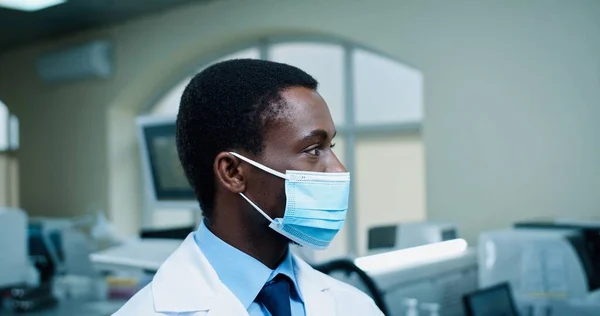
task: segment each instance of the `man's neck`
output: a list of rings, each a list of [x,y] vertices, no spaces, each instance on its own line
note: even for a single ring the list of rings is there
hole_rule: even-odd
[[[205,219],[205,224],[210,231],[216,236],[228,244],[256,259],[272,270],[276,269],[287,253],[289,246],[289,241],[283,236],[267,227],[253,231],[249,227],[253,225],[235,225],[237,222],[231,219],[224,228],[218,221]]]

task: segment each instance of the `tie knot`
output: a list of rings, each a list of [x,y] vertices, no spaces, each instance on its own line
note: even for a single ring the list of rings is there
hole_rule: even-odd
[[[288,277],[279,273],[273,280],[264,285],[257,297],[256,301],[264,305],[265,308],[270,312],[272,316],[291,316],[290,297],[290,281]]]
[[[265,287],[277,284],[285,284],[289,286],[291,282],[291,281],[287,275],[281,274],[277,274],[274,278],[266,283],[264,287]]]

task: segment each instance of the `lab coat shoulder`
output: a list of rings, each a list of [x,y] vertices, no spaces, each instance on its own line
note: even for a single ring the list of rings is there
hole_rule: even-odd
[[[213,268],[201,252],[190,235],[174,253],[164,262],[155,275],[151,283],[139,291],[117,312],[112,316],[138,315],[142,316],[163,315],[174,315],[244,316],[248,315],[247,311],[233,294],[221,281]],[[300,290],[305,303],[306,315],[310,316],[331,315],[352,315],[379,316],[383,315],[376,306],[370,297],[353,287],[319,272],[302,260],[295,256],[296,262],[295,267]]]
[[[350,285],[337,280],[325,275],[323,276],[328,278],[331,283],[331,293],[336,301],[342,302],[341,306],[344,310],[338,310],[336,315],[351,315],[357,311],[361,311],[360,315],[383,315],[371,297],[370,297],[363,292]]]
[[[127,303],[118,310],[113,316],[140,315],[160,315],[155,312],[153,303],[152,288],[150,284],[149,284],[137,292],[133,297],[129,299]]]
[[[190,234],[182,243],[175,252],[170,255],[160,267],[149,284],[140,290],[117,312],[112,316],[138,315],[142,316],[161,315],[209,315],[214,316],[237,315],[247,315],[241,304],[220,281],[216,273],[203,255]]]

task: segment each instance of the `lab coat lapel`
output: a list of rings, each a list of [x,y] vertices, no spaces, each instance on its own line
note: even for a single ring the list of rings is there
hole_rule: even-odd
[[[215,299],[215,303],[211,306],[210,310],[205,314],[208,316],[248,316],[248,312],[246,311],[244,307],[231,291],[226,288],[221,294],[220,296]]]
[[[163,264],[153,278],[152,287],[155,311],[161,313],[175,313],[196,314],[200,312],[211,316],[232,315],[248,315],[241,303],[220,280],[217,274],[193,239],[193,234],[189,234],[181,245]]]
[[[336,314],[335,301],[333,295],[331,295],[329,285],[324,282],[325,281],[321,274],[314,269],[300,258],[294,255],[294,265],[299,288],[303,297],[306,316],[334,315]]]

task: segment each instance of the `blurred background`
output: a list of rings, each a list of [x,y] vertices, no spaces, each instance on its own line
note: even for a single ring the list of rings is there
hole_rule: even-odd
[[[315,265],[350,257],[363,271],[371,268],[355,260],[423,245],[460,241],[458,248],[471,254],[461,272],[473,273],[465,292],[507,281],[517,301],[545,292],[541,306],[560,292],[562,298],[582,299],[600,285],[600,1],[0,0],[0,204],[7,207],[5,213],[21,212],[26,219],[23,233],[6,231],[2,245],[32,258],[39,226],[42,258],[57,247],[59,267],[44,273],[37,262],[37,277],[26,278],[37,285],[69,274],[65,236],[47,243],[47,237],[58,231],[77,230],[89,251],[82,255],[82,246],[74,246],[78,255],[87,258],[89,254],[106,254],[134,236],[140,240],[171,238],[175,231],[187,232],[197,225],[199,210],[180,168],[174,146],[174,115],[177,113],[180,94],[193,75],[212,63],[230,58],[259,58],[295,64],[320,81],[320,91],[329,106],[339,132],[335,151],[354,176],[348,223],[328,251],[304,254]],[[564,251],[576,253],[572,263],[580,268],[585,290],[572,290],[571,276],[559,281],[561,289],[527,287],[517,281],[527,269],[493,275],[491,279],[481,275],[481,261],[500,260],[501,246],[482,246],[487,232],[507,229],[509,244],[533,242],[545,234],[521,236],[513,231],[519,222],[535,226],[567,244]],[[419,297],[428,291],[405,291],[396,298],[386,297],[389,315],[403,315],[416,300],[441,305],[440,315],[461,314],[466,305],[461,297]],[[98,269],[98,264],[114,264],[115,258],[92,255],[89,271]],[[541,246],[531,248],[537,256],[518,250],[523,263],[539,257]],[[581,255],[576,242],[565,242],[579,236],[588,254]],[[125,277],[108,281],[109,289],[118,287]],[[25,248],[15,244],[14,235],[24,236]],[[393,291],[378,283],[381,294]],[[10,252],[0,254],[0,258],[9,259]],[[16,226],[0,218],[10,229]],[[560,260],[559,269],[570,265]]]

